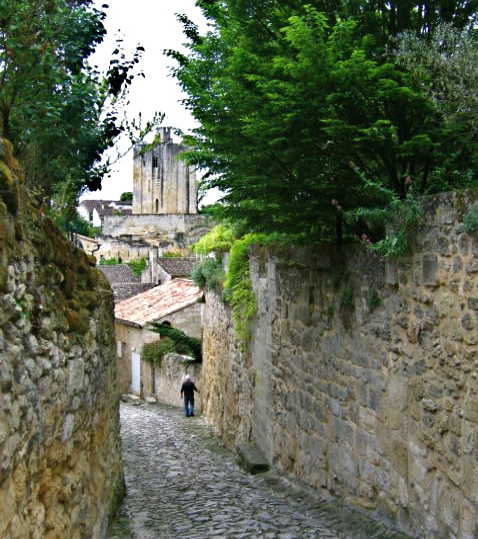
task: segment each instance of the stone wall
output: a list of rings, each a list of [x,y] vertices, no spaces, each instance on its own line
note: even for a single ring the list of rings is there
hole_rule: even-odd
[[[252,341],[246,351],[234,340],[228,310],[212,292],[206,297],[204,364],[201,379],[204,411],[230,446],[244,441],[256,443],[276,470],[316,488],[327,490],[389,521],[418,538],[478,537],[478,361],[476,350],[478,339],[478,241],[463,231],[462,216],[477,194],[470,193],[428,198],[423,205],[423,221],[417,230],[411,256],[387,263],[358,246],[340,251],[323,248],[271,252],[255,249],[251,254],[251,269],[258,306]]]
[[[183,400],[180,395],[180,390],[185,374],[189,374],[195,383],[200,393],[195,393],[195,408],[199,413],[202,409],[201,403],[202,401],[202,389],[198,382],[201,370],[201,364],[197,364],[191,363],[191,358],[189,357],[176,354],[167,354],[162,360],[160,365],[155,367],[154,371],[155,381],[155,396],[159,402],[176,407],[183,407]]]
[[[49,219],[42,216],[32,203],[21,180],[21,172],[12,157],[8,144],[0,142],[0,492],[0,536],[12,538],[101,538],[105,536],[108,519],[115,508],[123,489],[116,375],[114,356],[113,301],[111,289],[101,273],[94,268],[95,261],[67,242]]]
[[[120,258],[124,261],[136,259],[143,257],[148,259],[152,252],[160,256],[165,252],[172,250],[183,250],[186,254],[191,245],[195,243],[208,231],[210,227],[205,216],[200,214],[192,215],[182,215],[178,214],[158,215],[123,215],[105,216],[101,236],[95,239],[101,244],[94,254],[98,260],[102,254],[105,258]]]

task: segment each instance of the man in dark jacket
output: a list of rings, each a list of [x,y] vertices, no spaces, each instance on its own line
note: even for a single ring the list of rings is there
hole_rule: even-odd
[[[181,398],[184,394],[184,405],[185,413],[186,417],[194,416],[194,392],[199,392],[194,383],[191,379],[189,375],[186,375],[181,387]]]

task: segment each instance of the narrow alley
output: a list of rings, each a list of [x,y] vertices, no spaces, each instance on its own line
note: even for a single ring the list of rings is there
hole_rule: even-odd
[[[117,520],[110,529],[108,539],[170,539],[247,538],[290,539],[318,538],[325,539],[348,538],[404,538],[401,534],[388,530],[344,508],[338,503],[321,501],[312,493],[302,490],[271,472],[258,475],[249,475],[238,466],[235,454],[223,447],[211,426],[201,417],[186,418],[180,409],[141,402],[140,404],[122,403],[121,411],[123,454],[127,495]]]

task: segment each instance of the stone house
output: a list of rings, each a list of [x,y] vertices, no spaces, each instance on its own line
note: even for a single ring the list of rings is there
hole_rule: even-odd
[[[159,340],[159,335],[149,330],[148,325],[152,322],[169,322],[173,327],[183,331],[191,337],[202,338],[203,313],[202,292],[192,281],[184,279],[174,279],[166,283],[153,288],[116,304],[115,311],[116,353],[117,357],[119,389],[121,393],[131,393],[143,396],[151,396],[156,394],[159,383],[158,374],[154,368],[141,360],[141,352],[144,345]]]

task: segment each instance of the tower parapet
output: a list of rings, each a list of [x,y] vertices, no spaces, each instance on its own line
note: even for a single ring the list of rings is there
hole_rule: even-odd
[[[152,148],[147,149],[144,143],[136,145],[134,149],[133,166],[133,214],[197,214],[197,182],[195,169],[187,165],[179,156],[187,150],[186,146],[173,142],[171,135],[171,128],[164,127],[160,129],[160,142]]]

